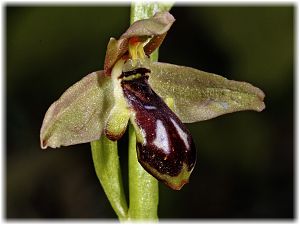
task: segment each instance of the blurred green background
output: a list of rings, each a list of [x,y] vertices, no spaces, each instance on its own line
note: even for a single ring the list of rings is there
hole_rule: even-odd
[[[266,108],[262,113],[244,112],[225,115],[212,120],[188,125],[194,138],[198,152],[198,160],[189,183],[179,192],[173,191],[160,184],[159,218],[294,218],[294,212],[294,23],[294,5],[280,6],[227,6],[213,7],[197,5],[175,6],[171,11],[176,20],[160,50],[160,61],[189,66],[223,75],[230,79],[246,81],[262,89],[266,95]],[[5,43],[6,65],[6,199],[5,212],[7,218],[117,218],[105,196],[94,171],[89,144],[84,144],[53,150],[41,150],[39,146],[39,131],[46,110],[67,88],[90,72],[102,69],[106,46],[110,37],[119,37],[129,26],[130,9],[128,5],[109,5],[67,7],[27,6],[5,5],[6,17]],[[123,169],[125,185],[127,180],[126,165],[127,161],[126,134],[121,141],[120,154]]]

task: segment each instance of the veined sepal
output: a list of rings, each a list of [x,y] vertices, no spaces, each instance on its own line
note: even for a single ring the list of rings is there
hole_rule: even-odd
[[[229,80],[222,76],[188,67],[169,64],[167,63],[153,62],[150,67],[151,73],[149,76],[149,83],[151,87],[162,99],[172,98],[174,107],[172,109],[182,122],[189,123],[206,120],[228,113],[246,110],[262,111],[265,107],[264,100],[265,94],[259,88],[255,87],[249,83],[231,80]]]
[[[40,138],[41,148],[45,149],[46,147],[56,148],[62,146],[66,146],[98,140],[102,134],[106,122],[109,114],[114,104],[114,100],[110,97],[113,92],[113,86],[110,78],[104,75],[103,71],[97,71],[86,76],[66,90],[59,99],[52,104],[46,112],[40,132]]]

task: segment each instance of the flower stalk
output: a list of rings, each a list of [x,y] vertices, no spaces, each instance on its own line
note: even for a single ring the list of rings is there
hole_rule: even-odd
[[[144,170],[144,169],[139,163],[137,159],[136,148],[136,135],[133,127],[130,123],[129,130],[129,177],[129,198],[130,204],[128,214],[128,219],[149,220],[157,220],[157,211],[159,196],[158,181],[154,177]]]
[[[132,219],[146,219],[157,220],[157,210],[159,199],[159,194],[158,181],[154,177],[144,170],[144,169],[139,163],[137,159],[136,148],[136,137],[134,129],[131,124],[129,127],[129,197],[130,203],[128,217]],[[131,16],[130,22],[131,24],[138,20],[144,19],[148,18],[152,16],[158,11],[168,11],[172,7],[169,5],[165,5],[158,3],[139,3],[135,2],[137,3],[132,3],[131,10]],[[156,49],[150,56],[151,61],[158,61],[158,49]]]

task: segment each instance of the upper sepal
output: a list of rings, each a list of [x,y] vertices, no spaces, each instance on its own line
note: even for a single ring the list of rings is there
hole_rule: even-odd
[[[175,20],[173,16],[168,12],[157,12],[154,16],[148,19],[145,19],[134,22],[120,38],[119,40],[111,38],[108,44],[105,58],[104,67],[105,74],[110,74],[113,66],[123,55],[125,55],[128,50],[129,39],[135,37],[145,38],[146,37],[151,37],[148,43],[144,46],[144,50],[147,55],[149,55],[156,49],[160,46],[165,37],[167,32]]]
[[[170,98],[174,99],[174,111],[181,120],[182,122],[187,123],[211,119],[220,115],[237,111],[248,110],[262,111],[265,107],[265,105],[263,101],[265,96],[261,90],[248,83],[230,80],[218,75],[198,70],[193,68],[163,63],[154,62],[151,66],[151,73],[149,79],[149,83],[153,90],[160,96],[165,99]]]
[[[120,39],[134,37],[139,36],[137,37],[148,36],[152,36],[161,35],[165,33],[169,30],[175,19],[169,12],[165,11],[166,12],[157,12],[154,16],[147,19],[145,19],[139,20],[133,23],[121,37]]]
[[[114,103],[114,99],[106,96],[112,95],[112,86],[110,78],[105,76],[104,75],[103,71],[97,71],[86,76],[68,89],[67,89],[59,99],[51,105],[46,114],[41,128],[40,135],[41,148],[45,149],[45,148],[50,147],[54,148],[62,146],[66,146],[81,143],[85,143],[99,139],[103,131],[103,129],[109,113]]]

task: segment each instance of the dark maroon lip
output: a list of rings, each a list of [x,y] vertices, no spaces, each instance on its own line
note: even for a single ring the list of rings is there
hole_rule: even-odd
[[[122,80],[121,85],[126,99],[130,107],[135,113],[135,122],[145,137],[144,143],[137,143],[138,159],[142,166],[151,174],[161,180],[160,177],[152,173],[147,167],[149,166],[153,168],[161,174],[165,174],[175,178],[183,169],[184,162],[187,166],[189,172],[192,170],[196,161],[196,153],[195,146],[190,133],[184,125],[157,94],[152,90],[148,83],[148,77],[141,73],[142,70],[138,70],[142,76],[131,80]]]

